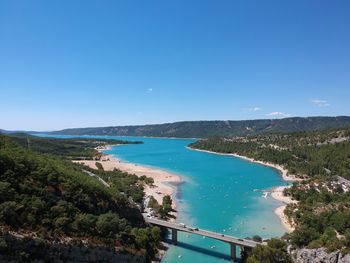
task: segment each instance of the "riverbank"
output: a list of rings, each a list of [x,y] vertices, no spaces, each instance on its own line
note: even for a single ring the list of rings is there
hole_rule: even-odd
[[[293,203],[297,203],[297,201],[293,200],[288,196],[283,195],[283,190],[291,186],[278,186],[269,191],[271,193],[271,197],[285,204],[278,207],[274,210],[275,213],[279,218],[284,227],[288,233],[294,231],[295,227],[288,219],[284,213],[285,207],[286,209],[287,204]],[[279,172],[284,181],[294,182],[297,181],[302,181],[302,179],[298,178],[294,175],[290,175],[287,169],[279,165],[267,162],[255,160],[255,159],[240,155],[232,153],[220,153],[207,150],[195,149],[196,148],[187,147],[188,149],[203,152],[220,155],[231,156],[243,159],[250,162],[256,163],[267,166],[273,168]]]
[[[88,166],[97,170],[96,163],[100,163],[105,171],[111,171],[115,169],[118,169],[127,173],[134,174],[139,177],[146,176],[152,178],[154,181],[153,186],[145,185],[145,189],[144,189],[146,196],[153,196],[161,205],[164,196],[169,194],[172,198],[173,202],[173,209],[176,210],[176,201],[175,197],[176,189],[176,185],[183,181],[179,175],[162,170],[149,167],[143,166],[137,164],[126,162],[117,158],[110,154],[104,154],[103,151],[111,149],[111,146],[97,148],[97,150],[103,154],[99,160],[77,160],[72,162],[80,163]],[[172,214],[176,217],[176,212]]]

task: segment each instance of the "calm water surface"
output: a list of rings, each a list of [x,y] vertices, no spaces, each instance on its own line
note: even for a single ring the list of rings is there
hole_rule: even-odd
[[[160,168],[181,175],[184,181],[178,188],[177,194],[178,222],[242,238],[258,234],[265,238],[277,236],[281,236],[285,231],[279,219],[272,211],[282,204],[270,197],[264,198],[262,192],[253,191],[256,189],[268,189],[275,186],[287,184],[274,169],[233,157],[218,155],[190,150],[186,146],[195,140],[189,139],[178,139],[131,137],[97,136],[85,136],[97,138],[112,138],[130,140],[142,140],[145,144],[116,146],[106,152],[126,161],[148,166]],[[166,263],[179,262],[229,262],[229,245],[207,238],[203,238],[195,235],[179,234],[179,246],[171,246],[162,262]],[[58,137],[74,137],[72,136],[54,136]]]

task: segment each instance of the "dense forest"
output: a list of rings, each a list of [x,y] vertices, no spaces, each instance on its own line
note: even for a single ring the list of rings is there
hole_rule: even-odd
[[[139,208],[143,197],[143,186],[147,181],[117,170],[112,172],[96,171],[102,176],[108,180],[109,188],[102,184],[95,178],[88,175],[84,167],[70,162],[61,157],[55,157],[50,154],[43,154],[33,150],[35,143],[31,143],[32,148],[24,147],[17,143],[21,139],[0,135],[0,250],[1,254],[11,255],[18,261],[28,261],[38,258],[45,258],[45,250],[40,248],[46,243],[68,242],[70,246],[76,244],[88,246],[104,246],[113,248],[117,247],[119,251],[144,255],[150,259],[154,256],[159,245],[161,234],[159,228],[146,226]],[[34,245],[20,251],[12,246],[9,237],[15,233]],[[50,147],[55,143],[50,141]],[[43,152],[47,151],[38,146]]]
[[[310,177],[318,175],[328,176],[340,176],[350,179],[350,128],[342,129],[326,131],[289,133],[274,133],[263,135],[240,137],[214,137],[207,139],[198,141],[190,145],[189,147],[223,153],[234,153],[252,158],[258,160],[275,163],[283,166],[288,169],[289,173],[296,175],[301,178],[305,176]]]
[[[327,180],[322,177],[315,177],[295,184],[290,188],[285,190],[286,194],[291,196],[299,203],[287,205],[285,213],[291,221],[296,223],[296,230],[286,237],[295,247],[302,247],[315,248],[324,247],[331,251],[340,250],[346,253],[350,253],[350,199],[349,184],[345,187],[335,181]]]
[[[211,136],[242,136],[264,134],[274,132],[286,132],[307,131],[346,127],[350,125],[350,117],[344,116],[336,117],[305,117],[307,118],[296,117],[281,119],[269,119],[251,120],[233,121],[229,120],[225,121],[189,121],[161,124],[148,125],[128,126],[95,127],[91,128],[75,128],[52,132],[52,134],[71,135],[105,135],[128,136],[143,136],[166,137],[193,138],[205,138]]]
[[[337,250],[346,253],[350,253],[350,182],[339,177],[350,179],[350,128],[321,131],[288,133],[274,133],[262,135],[243,137],[215,137],[197,141],[189,146],[193,148],[223,153],[234,153],[255,159],[281,165],[287,168],[289,172],[305,180],[294,182],[292,187],[285,190],[285,194],[298,201],[298,204],[289,204],[284,212],[296,228],[295,231],[285,236],[284,240],[295,248],[316,248],[325,247],[329,251]],[[277,250],[273,247],[258,247],[249,262],[259,262],[258,258],[262,255],[277,256],[272,252]],[[281,262],[279,261],[266,261],[270,262]]]
[[[23,134],[10,134],[12,140],[16,142],[26,148],[42,153],[47,154],[51,154],[57,156],[63,157],[67,159],[94,159],[99,158],[101,154],[94,148],[108,145],[127,144],[140,144],[144,142],[138,141],[129,141],[109,139],[75,138],[67,138],[63,139],[57,138],[39,137]]]

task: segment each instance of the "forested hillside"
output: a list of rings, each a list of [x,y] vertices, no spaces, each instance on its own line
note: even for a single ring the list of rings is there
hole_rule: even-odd
[[[300,177],[322,175],[328,176],[332,175],[336,176],[338,175],[350,179],[350,128],[317,132],[278,133],[244,137],[213,137],[208,139],[200,140],[190,145],[189,147],[223,153],[234,153],[252,158],[258,160],[275,163],[283,166],[288,169],[289,173],[294,174]]]
[[[285,240],[296,248],[316,248],[325,247],[329,251],[341,251],[348,254],[350,250],[350,182],[339,178],[339,176],[350,179],[350,128],[315,132],[279,133],[244,137],[216,137],[198,141],[189,146],[193,148],[224,153],[234,153],[255,159],[281,165],[291,173],[305,180],[298,182],[294,182],[293,187],[285,189],[285,194],[290,196],[299,203],[289,204],[284,212],[296,228],[294,232],[285,236]],[[256,250],[257,255],[264,255],[264,253],[274,253],[274,248],[261,248],[261,251]],[[260,262],[251,260],[250,262]]]
[[[56,138],[40,137],[23,134],[11,134],[11,139],[26,148],[35,151],[46,154],[51,154],[57,156],[63,157],[66,159],[95,159],[100,157],[102,155],[95,148],[108,145],[127,144],[141,144],[144,142],[138,141],[131,141],[108,139],[76,138],[64,138],[66,139]]]
[[[142,200],[144,182],[135,176],[117,171],[111,172],[100,171],[106,178],[113,177],[108,188],[95,178],[88,175],[81,166],[72,163],[61,158],[40,154],[19,145],[10,137],[0,135],[0,251],[0,255],[11,255],[18,261],[30,261],[36,258],[42,259],[47,258],[46,251],[43,247],[53,244],[61,243],[65,246],[109,247],[114,251],[116,247],[121,252],[136,253],[151,258],[155,255],[160,239],[160,230],[155,227],[147,227],[139,210],[139,204]],[[24,242],[28,246],[14,246],[11,240],[20,235],[19,242]],[[61,251],[56,251],[58,258]]]
[[[275,132],[284,132],[307,131],[335,128],[350,126],[350,117],[344,116],[336,117],[309,117],[305,118],[297,117],[281,119],[264,119],[258,120],[228,121],[191,121],[171,123],[151,125],[125,126],[96,127],[92,128],[75,128],[52,132],[53,134],[70,135],[105,135],[128,136],[143,136],[166,137],[193,138],[203,138],[216,135],[223,136],[241,136],[254,135]]]

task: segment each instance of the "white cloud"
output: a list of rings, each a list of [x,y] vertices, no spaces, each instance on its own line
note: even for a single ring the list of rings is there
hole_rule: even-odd
[[[311,103],[320,107],[325,107],[330,106],[330,105],[327,100],[317,99],[311,99],[310,101]]]
[[[148,94],[149,93],[153,91],[153,90],[154,89],[150,88],[148,89],[147,90]]]
[[[277,112],[272,112],[268,114],[267,115],[267,116],[272,117],[278,118],[279,117],[289,117],[292,115],[284,113],[276,111]]]
[[[249,108],[244,108],[243,110],[246,112],[256,112],[261,110],[261,108],[256,106],[255,107]]]
[[[272,112],[266,115],[271,116],[276,116],[283,115],[283,113],[279,112]]]

